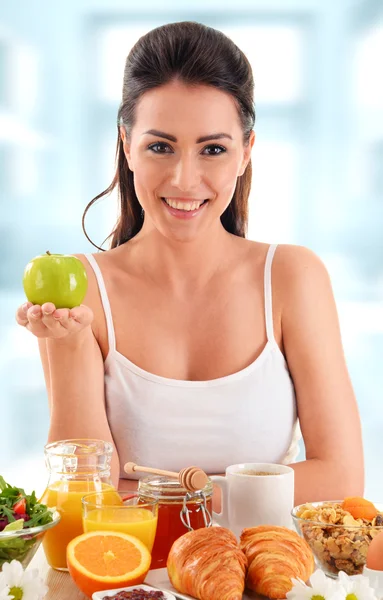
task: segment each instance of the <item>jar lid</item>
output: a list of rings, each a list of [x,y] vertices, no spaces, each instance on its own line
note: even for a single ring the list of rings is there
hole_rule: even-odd
[[[138,488],[139,492],[161,498],[171,498],[173,499],[180,497],[182,500],[188,491],[180,485],[178,480],[160,476],[150,476],[139,480]],[[198,492],[203,492],[205,496],[210,496],[213,492],[213,482],[209,479],[205,487]],[[189,495],[193,495],[190,491]]]

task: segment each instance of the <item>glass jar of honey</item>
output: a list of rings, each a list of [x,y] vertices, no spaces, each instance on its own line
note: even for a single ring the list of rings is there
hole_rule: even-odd
[[[202,491],[189,492],[179,484],[178,480],[165,477],[152,476],[139,480],[138,493],[143,502],[154,498],[158,500],[158,519],[157,530],[152,553],[151,569],[166,567],[168,555],[173,542],[187,532],[192,530],[212,526],[212,506],[213,484],[210,480]]]

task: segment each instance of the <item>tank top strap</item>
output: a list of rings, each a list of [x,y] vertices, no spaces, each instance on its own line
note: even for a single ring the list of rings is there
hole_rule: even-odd
[[[103,308],[106,320],[108,336],[108,342],[109,350],[116,350],[116,345],[115,334],[112,315],[111,308],[108,296],[105,285],[104,279],[99,266],[96,260],[93,255],[89,254],[85,254],[85,255],[95,274],[101,298]]]
[[[272,264],[277,244],[272,244],[269,248],[267,254],[265,263],[264,276],[264,293],[265,313],[265,317],[267,338],[270,343],[276,344],[274,333],[273,319],[272,298],[272,283],[271,276]]]

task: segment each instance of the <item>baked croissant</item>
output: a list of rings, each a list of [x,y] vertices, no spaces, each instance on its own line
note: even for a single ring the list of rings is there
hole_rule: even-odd
[[[240,549],[235,535],[228,529],[220,527],[213,527],[209,528],[203,528],[186,533],[174,542],[170,551],[167,562],[167,567],[169,578],[175,589],[182,593],[188,594],[200,600],[242,600],[245,583],[245,575],[247,564],[247,560],[244,554]]]
[[[249,589],[253,590],[257,593],[273,599],[279,599],[286,598],[286,593],[292,589],[292,578],[298,578],[306,582],[314,571],[314,558],[308,543],[295,532],[285,527],[271,526],[259,526],[245,529],[241,532],[240,545],[248,560],[248,568],[246,584]]]

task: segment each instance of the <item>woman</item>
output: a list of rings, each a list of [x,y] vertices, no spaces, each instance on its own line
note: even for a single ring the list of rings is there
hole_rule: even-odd
[[[90,286],[83,305],[70,310],[26,304],[17,311],[17,321],[38,337],[51,411],[49,441],[83,436],[113,441],[116,449],[113,465],[113,481],[124,476],[123,467],[126,461],[173,470],[196,463],[210,473],[223,472],[227,465],[242,462],[292,462],[296,481],[295,503],[363,494],[363,457],[359,416],[343,353],[336,310],[328,274],[320,260],[306,248],[287,245],[273,246],[245,239],[251,172],[250,154],[254,141],[253,79],[250,65],[241,51],[224,34],[195,22],[164,25],[143,36],[129,53],[125,69],[122,101],[118,115],[117,172],[110,187],[95,200],[117,187],[120,195],[120,215],[112,237],[111,249],[95,255],[77,255],[86,267]],[[297,414],[306,448],[306,460],[294,464],[297,453]],[[119,486],[132,490],[137,482],[124,480]]]

